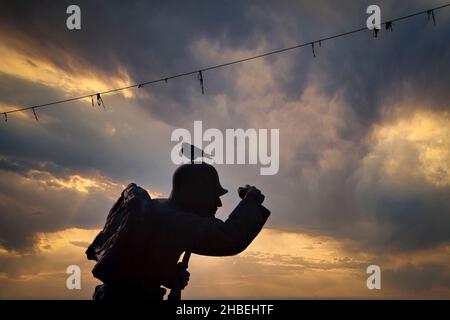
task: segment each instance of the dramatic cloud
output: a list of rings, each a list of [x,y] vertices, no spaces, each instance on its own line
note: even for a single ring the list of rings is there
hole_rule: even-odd
[[[221,258],[215,257],[193,256],[190,263],[191,277],[189,286],[183,291],[184,297],[193,299],[205,297],[214,298],[305,298],[356,297],[377,298],[381,297],[428,298],[447,296],[449,292],[449,271],[444,267],[449,253],[450,247],[442,247],[437,251],[425,251],[402,255],[385,255],[383,259],[361,252],[352,252],[345,249],[348,245],[328,237],[264,230],[243,255]],[[90,272],[94,263],[85,259],[84,254],[85,246],[99,230],[84,230],[72,228],[62,231],[37,235],[37,248],[34,252],[25,254],[11,254],[0,250],[0,264],[2,268],[0,275],[0,298],[60,298],[69,299],[80,298],[89,299],[99,282],[93,278]],[[383,270],[382,279],[382,291],[366,290],[366,266],[377,260]],[[67,290],[66,285],[66,267],[73,264],[81,267],[81,290]]]
[[[260,288],[280,296],[305,296],[287,282],[292,276],[308,288],[327,288],[317,296],[335,295],[344,296],[365,295],[365,264],[384,262],[383,255],[404,255],[400,269],[394,262],[387,265],[388,295],[401,296],[410,289],[422,295],[425,289],[433,287],[435,296],[448,295],[448,268],[442,259],[410,263],[415,252],[427,257],[450,242],[450,152],[449,136],[450,66],[450,13],[449,9],[436,12],[437,26],[424,15],[394,24],[394,32],[381,30],[377,39],[368,31],[317,44],[315,59],[309,47],[204,73],[206,94],[202,95],[196,75],[104,96],[106,111],[88,99],[37,110],[39,122],[35,121],[33,113],[12,113],[0,128],[0,243],[4,259],[26,259],[39,259],[40,233],[57,233],[70,228],[94,229],[102,227],[107,212],[125,184],[134,181],[150,190],[153,196],[164,196],[170,192],[170,177],[175,167],[170,161],[170,134],[177,126],[192,130],[193,120],[202,120],[204,128],[280,128],[280,172],[274,176],[259,176],[258,166],[217,166],[223,183],[230,191],[246,183],[257,185],[266,195],[266,204],[273,212],[268,225],[272,229],[296,232],[295,243],[302,235],[327,237],[339,243],[340,248],[327,259],[305,258],[305,252],[268,250],[264,255],[253,253],[236,258],[236,273],[255,268],[278,286]],[[34,3],[16,1],[2,4],[0,12],[0,112],[109,89],[219,64],[365,26],[367,1],[276,2],[207,2],[173,3],[136,1],[78,2],[82,12],[82,30],[70,31],[65,27],[67,1]],[[403,3],[381,0],[382,20],[441,5],[445,2],[416,0]],[[239,283],[242,296],[249,296],[258,280],[246,278]],[[224,197],[223,219],[239,199],[232,192]],[[80,251],[91,239],[73,237],[66,245]],[[340,278],[326,286],[329,269],[339,269]],[[195,266],[203,270],[217,266],[208,259]],[[416,287],[408,288],[404,285],[422,271]],[[207,292],[232,298],[235,292]],[[200,285],[190,296],[206,295]],[[339,288],[349,281],[353,283],[347,291]],[[277,233],[270,237],[274,243],[282,235]],[[2,263],[0,272],[9,269]],[[224,271],[234,270],[228,264]]]

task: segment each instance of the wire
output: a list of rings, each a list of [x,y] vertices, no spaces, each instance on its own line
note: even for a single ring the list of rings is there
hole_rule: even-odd
[[[202,75],[206,71],[225,67],[249,61],[266,57],[272,55],[277,54],[311,45],[314,49],[314,43],[319,43],[320,47],[322,42],[350,35],[356,33],[368,30],[367,26],[357,29],[327,37],[304,43],[268,52],[245,58],[196,70],[177,74],[158,79],[134,84],[127,86],[116,88],[101,92],[88,94],[81,96],[50,102],[30,107],[26,107],[3,112],[6,120],[7,118],[7,114],[24,111],[32,109],[35,114],[35,109],[36,109],[88,98],[95,96],[103,95],[134,88],[141,88],[144,86],[161,82],[166,82],[172,79],[183,77],[195,74]],[[450,3],[444,5],[421,11],[380,23],[385,26],[387,24],[391,26],[393,22],[396,22],[411,18],[420,15],[427,14],[427,16],[433,15],[434,19],[434,11],[446,8],[450,6]],[[204,93],[203,86],[203,75],[200,79],[202,87],[202,93]]]

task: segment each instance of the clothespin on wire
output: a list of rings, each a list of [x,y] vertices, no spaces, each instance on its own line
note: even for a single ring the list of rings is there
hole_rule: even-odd
[[[392,21],[387,21],[385,25],[385,29],[387,30],[391,30],[389,31],[393,32],[393,26]]]
[[[428,20],[429,21],[431,17],[435,26],[436,24],[436,23],[434,11],[433,9],[429,9],[431,10],[427,10],[427,14]]]
[[[315,59],[316,56],[315,51],[315,47],[314,42],[311,43],[313,56]]]
[[[202,92],[202,96],[204,93],[204,83],[202,70],[200,70],[198,71],[198,75],[197,77],[200,83]]]
[[[7,114],[8,113],[4,112],[4,117],[6,123],[8,121]]]
[[[39,121],[37,115],[36,110],[35,112],[35,107],[32,107],[32,110],[36,121]]]
[[[143,84],[138,84],[138,88],[142,88],[143,86]]]
[[[378,35],[378,32],[381,30],[376,27],[374,27],[373,30],[373,34],[376,39]]]
[[[102,106],[104,109],[105,111],[106,109],[106,107],[102,98],[100,94],[101,93],[97,93],[97,104],[98,106]]]
[[[321,47],[322,41],[323,40],[319,40],[318,43],[319,43],[319,47]]]
[[[93,108],[94,106],[94,99],[92,95],[91,96],[91,102]]]

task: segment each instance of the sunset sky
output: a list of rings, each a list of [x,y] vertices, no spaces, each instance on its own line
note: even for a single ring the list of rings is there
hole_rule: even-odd
[[[110,208],[128,182],[134,182],[147,189],[153,198],[169,196],[172,176],[175,167],[171,160],[171,132],[178,127],[193,130],[194,120],[203,120],[203,128],[280,128],[280,168],[277,175],[260,176],[260,165],[216,165],[223,186],[228,189],[217,217],[225,219],[238,202],[237,187],[247,184],[256,185],[266,196],[265,205],[272,213],[264,229],[247,250],[236,256],[220,258],[193,255],[190,265],[191,279],[183,298],[450,298],[450,7],[435,12],[436,26],[423,15],[393,24],[393,32],[382,29],[376,39],[369,30],[322,43],[313,58],[310,46],[204,73],[205,95],[195,75],[103,96],[106,110],[86,99],[37,110],[38,123],[31,111],[8,114],[8,122],[0,121],[0,299],[90,299],[97,281],[90,273],[94,263],[86,260],[84,252],[103,224]],[[181,1],[177,2],[119,1],[76,1],[81,9],[81,30],[71,31],[66,28],[66,8],[74,1],[0,1],[0,112],[89,94],[211,66],[310,41],[365,26],[367,8],[373,1],[315,1]],[[378,1],[383,21],[445,4],[446,0],[413,0],[409,1]],[[67,265],[82,267],[82,290],[66,289]],[[373,263],[381,268],[382,290],[368,290],[366,268]]]

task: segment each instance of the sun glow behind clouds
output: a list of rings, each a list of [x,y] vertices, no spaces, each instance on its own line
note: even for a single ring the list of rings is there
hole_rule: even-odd
[[[190,266],[191,282],[184,292],[184,298],[243,297],[266,297],[330,295],[331,291],[324,291],[324,288],[349,295],[361,287],[359,276],[364,270],[355,270],[354,262],[357,257],[343,257],[343,250],[340,243],[330,238],[283,232],[266,228],[249,248],[239,256],[216,258],[193,255]],[[100,283],[92,276],[91,272],[94,262],[87,260],[84,252],[99,231],[98,229],[87,230],[76,228],[70,228],[61,231],[37,234],[36,251],[24,254],[0,250],[0,260],[4,261],[7,268],[4,278],[0,276],[0,294],[10,298],[46,298],[50,297],[67,298],[90,298],[95,286]],[[82,287],[81,291],[65,289],[66,267],[71,264],[80,265],[82,273]],[[349,281],[346,285],[341,287],[342,281]]]
[[[113,88],[129,86],[132,82],[127,70],[119,64],[114,75],[105,74],[100,70],[90,67],[83,66],[83,64],[70,54],[59,49],[55,48],[66,61],[73,70],[65,70],[53,63],[42,58],[26,54],[8,45],[8,39],[3,39],[0,43],[0,72],[23,79],[59,89],[67,94],[76,95],[76,96],[109,90]],[[132,98],[134,95],[132,90],[125,90],[120,92],[127,98]]]
[[[383,156],[383,168],[386,174],[393,176],[416,176],[420,178],[424,178],[427,182],[437,187],[446,187],[450,185],[450,116],[448,112],[437,113],[428,111],[417,111],[413,115],[400,117],[400,119],[395,121],[376,126],[372,138],[372,143],[374,143],[374,151],[368,157]]]
[[[90,273],[94,262],[86,260],[84,249],[98,231],[71,228],[101,228],[108,210],[119,195],[127,181],[118,182],[96,173],[74,171],[75,166],[62,175],[40,166],[21,172],[0,171],[0,185],[6,191],[1,195],[2,203],[12,209],[3,211],[13,223],[4,224],[15,234],[22,231],[13,226],[34,226],[27,234],[37,232],[36,252],[23,254],[0,248],[0,297],[63,298],[83,297],[90,298],[96,281]],[[413,265],[420,271],[421,266],[431,264],[448,266],[449,246],[427,251],[390,255],[384,252],[377,256],[372,256],[354,243],[347,246],[347,240],[312,235],[265,228],[249,248],[239,256],[220,258],[193,256],[190,270],[192,274],[190,284],[183,297],[353,297],[378,293],[367,291],[365,269],[369,263],[381,264],[383,276],[393,269],[401,274],[403,267]],[[302,71],[286,55],[276,61],[260,60],[235,68],[221,70],[221,75],[236,91],[226,89],[219,95],[209,94],[216,102],[214,108],[201,108],[208,96],[192,96],[186,101],[194,106],[201,118],[220,123],[236,114],[251,126],[279,127],[281,122],[286,137],[292,137],[286,168],[294,172],[300,149],[302,178],[313,197],[317,191],[327,196],[328,185],[317,183],[335,177],[330,172],[338,173],[355,159],[359,143],[346,129],[361,125],[351,111],[360,105],[347,107],[340,99],[328,98],[329,91],[318,86],[316,91],[306,89],[300,101],[292,101],[285,97],[287,80],[291,78],[290,69]],[[387,182],[379,188],[404,183],[399,189],[409,192],[405,187],[413,178],[426,188],[432,186],[444,192],[450,184],[449,114],[418,112],[412,115],[404,114],[393,121],[384,121],[374,129],[368,155],[362,162],[368,173]],[[72,97],[129,85],[132,81],[128,70],[135,70],[130,61],[139,61],[130,49],[129,69],[119,64],[101,70],[88,57],[57,46],[67,40],[60,38],[55,46],[41,38],[32,45],[31,34],[19,37],[5,32],[0,35],[0,72],[30,82],[30,87],[54,89],[57,97]],[[121,113],[105,113],[108,123],[98,122],[100,134],[117,140],[117,148],[131,159],[139,157],[159,163],[168,159],[153,154],[149,157],[135,148],[126,148],[131,144],[142,146],[142,142],[151,145],[148,139],[135,138],[146,135],[166,139],[166,127],[149,125],[150,118],[144,115],[145,108],[127,108]],[[192,46],[192,57],[211,64],[251,55],[255,52],[266,51],[267,44],[263,37],[255,49],[228,48],[226,41],[216,42],[203,38]],[[80,264],[83,273],[82,292],[66,290],[65,285],[65,268],[71,264]],[[32,124],[33,128],[50,128],[47,123],[59,120],[46,112],[39,112],[39,123],[35,123],[33,112],[15,113]],[[23,87],[10,90],[12,98],[0,105],[1,112],[22,107],[20,99]],[[403,297],[407,291],[393,288],[386,275],[380,295]],[[349,75],[338,89],[345,91],[345,83],[354,84],[350,71],[356,71],[364,79],[364,74],[346,64]],[[287,200],[282,206],[274,206],[273,217],[290,213]],[[435,297],[448,297],[447,278],[441,278],[444,290]],[[41,93],[31,96],[31,103],[48,102]],[[83,123],[84,114],[74,118],[64,117],[63,122]],[[122,91],[126,98],[148,93],[144,91]],[[286,193],[290,203],[301,204],[301,199]],[[415,296],[428,297],[432,291],[426,287]],[[319,72],[333,79],[337,71]],[[150,49],[141,43],[134,52]],[[403,278],[402,283],[416,283],[415,279]],[[154,104],[173,101],[153,99]],[[171,112],[183,112],[183,108],[173,108]],[[151,192],[152,199],[163,195]],[[358,248],[358,252],[349,251],[349,247]],[[102,219],[86,219],[95,215]],[[296,211],[289,218],[294,222]],[[270,191],[268,200],[276,195]],[[82,102],[90,106],[89,98]],[[139,103],[129,98],[128,103]],[[7,130],[15,125],[12,120]],[[128,134],[129,140],[120,140]],[[120,163],[120,154],[114,162]],[[288,190],[280,188],[277,194]],[[269,185],[261,184],[262,190]]]
[[[71,175],[66,178],[57,178],[53,176],[47,172],[43,172],[36,170],[31,170],[29,173],[30,178],[38,180],[46,185],[61,188],[74,189],[82,193],[88,193],[90,188],[94,188],[99,189],[106,191],[110,186],[115,188],[118,184],[108,181],[103,181],[99,179],[95,179],[79,176],[81,175]]]

